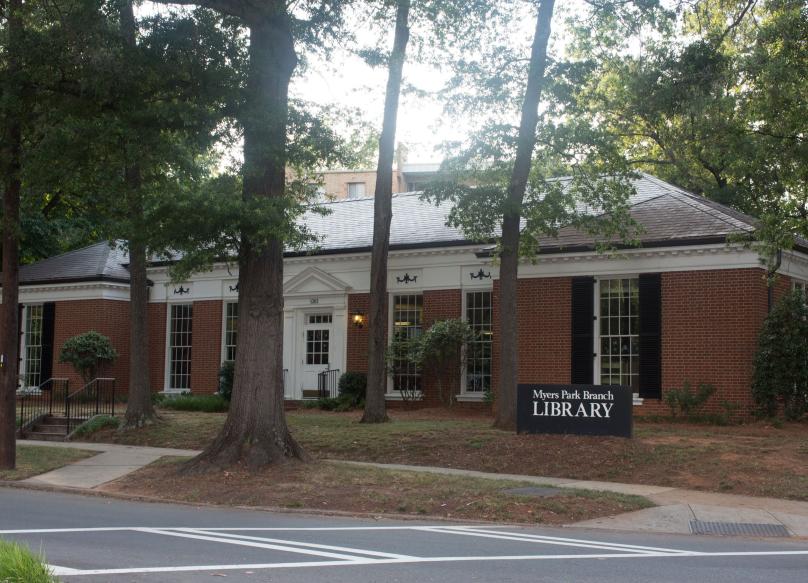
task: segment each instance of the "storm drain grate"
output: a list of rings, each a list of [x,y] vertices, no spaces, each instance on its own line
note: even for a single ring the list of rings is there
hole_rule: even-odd
[[[788,530],[783,525],[779,524],[736,523],[728,522],[709,522],[697,520],[690,520],[690,534],[703,535],[736,536],[784,537],[790,537]]]

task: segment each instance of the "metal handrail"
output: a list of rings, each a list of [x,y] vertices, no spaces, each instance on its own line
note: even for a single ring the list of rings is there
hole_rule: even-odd
[[[336,391],[338,383],[340,369],[328,369],[319,373],[318,374],[318,394],[320,399],[328,398],[336,395]]]
[[[77,426],[94,415],[106,415],[115,416],[115,378],[96,378],[89,382],[82,388],[68,395],[65,400],[65,414],[67,426],[67,433],[69,436]]]
[[[34,389],[28,388],[18,389],[17,396],[19,404],[20,416],[18,430],[21,438],[32,424],[42,417],[54,414],[54,406],[61,406],[69,393],[69,379],[63,378],[49,378]],[[59,395],[56,393],[64,393]]]

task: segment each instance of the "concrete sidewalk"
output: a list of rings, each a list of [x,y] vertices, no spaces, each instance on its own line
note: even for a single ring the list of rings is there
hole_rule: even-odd
[[[21,444],[34,446],[59,447],[95,451],[99,454],[43,474],[24,480],[24,483],[82,489],[92,489],[133,472],[165,456],[194,456],[201,452],[190,450],[131,446],[99,443],[61,442],[26,440]]]
[[[334,462],[369,467],[376,467],[394,470],[413,471],[523,482],[560,488],[582,489],[643,496],[659,506],[653,508],[575,523],[567,526],[587,528],[666,533],[690,533],[690,521],[766,524],[782,525],[794,536],[808,537],[808,502],[697,491],[671,487],[610,482],[575,480],[557,478],[489,473],[448,468],[357,462]]]
[[[782,525],[794,536],[808,537],[808,502],[706,492],[661,486],[564,479],[560,478],[491,473],[451,468],[331,460],[328,462],[357,466],[511,481],[563,488],[580,489],[644,496],[658,507],[567,525],[575,527],[662,533],[690,533],[690,521],[766,524]],[[26,445],[73,448],[96,451],[100,454],[44,474],[27,479],[24,483],[90,490],[131,473],[165,456],[196,456],[200,451],[190,450],[117,445],[101,443],[25,441]]]

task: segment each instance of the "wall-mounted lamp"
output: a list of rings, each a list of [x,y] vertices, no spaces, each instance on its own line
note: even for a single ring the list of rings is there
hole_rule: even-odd
[[[366,318],[364,314],[357,312],[352,315],[352,324],[354,328],[361,329],[365,327]]]

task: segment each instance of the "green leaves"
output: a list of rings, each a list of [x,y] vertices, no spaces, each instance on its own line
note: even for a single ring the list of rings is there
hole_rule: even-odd
[[[781,405],[787,418],[793,420],[801,418],[808,410],[808,307],[804,293],[800,291],[793,291],[781,299],[774,307],[766,319],[759,335],[757,352],[755,356],[752,389],[753,396],[762,414],[771,417],[775,416]]]
[[[109,338],[95,331],[90,331],[67,339],[60,350],[59,363],[69,363],[81,375],[86,383],[96,378],[101,367],[115,361],[119,355],[113,347]]]
[[[635,168],[646,170],[687,189],[759,217],[763,224],[757,235],[762,253],[793,246],[795,237],[808,235],[808,175],[804,161],[808,159],[805,121],[808,111],[804,96],[808,90],[808,61],[803,40],[808,36],[808,18],[802,1],[786,0],[716,2],[703,0],[678,6],[678,12],[657,12],[654,19],[644,12],[638,29],[623,29],[596,17],[594,27],[583,17],[576,19],[573,55],[588,67],[579,69],[577,82],[568,80],[578,117],[617,136],[621,147]],[[593,37],[610,40],[594,44]]]

